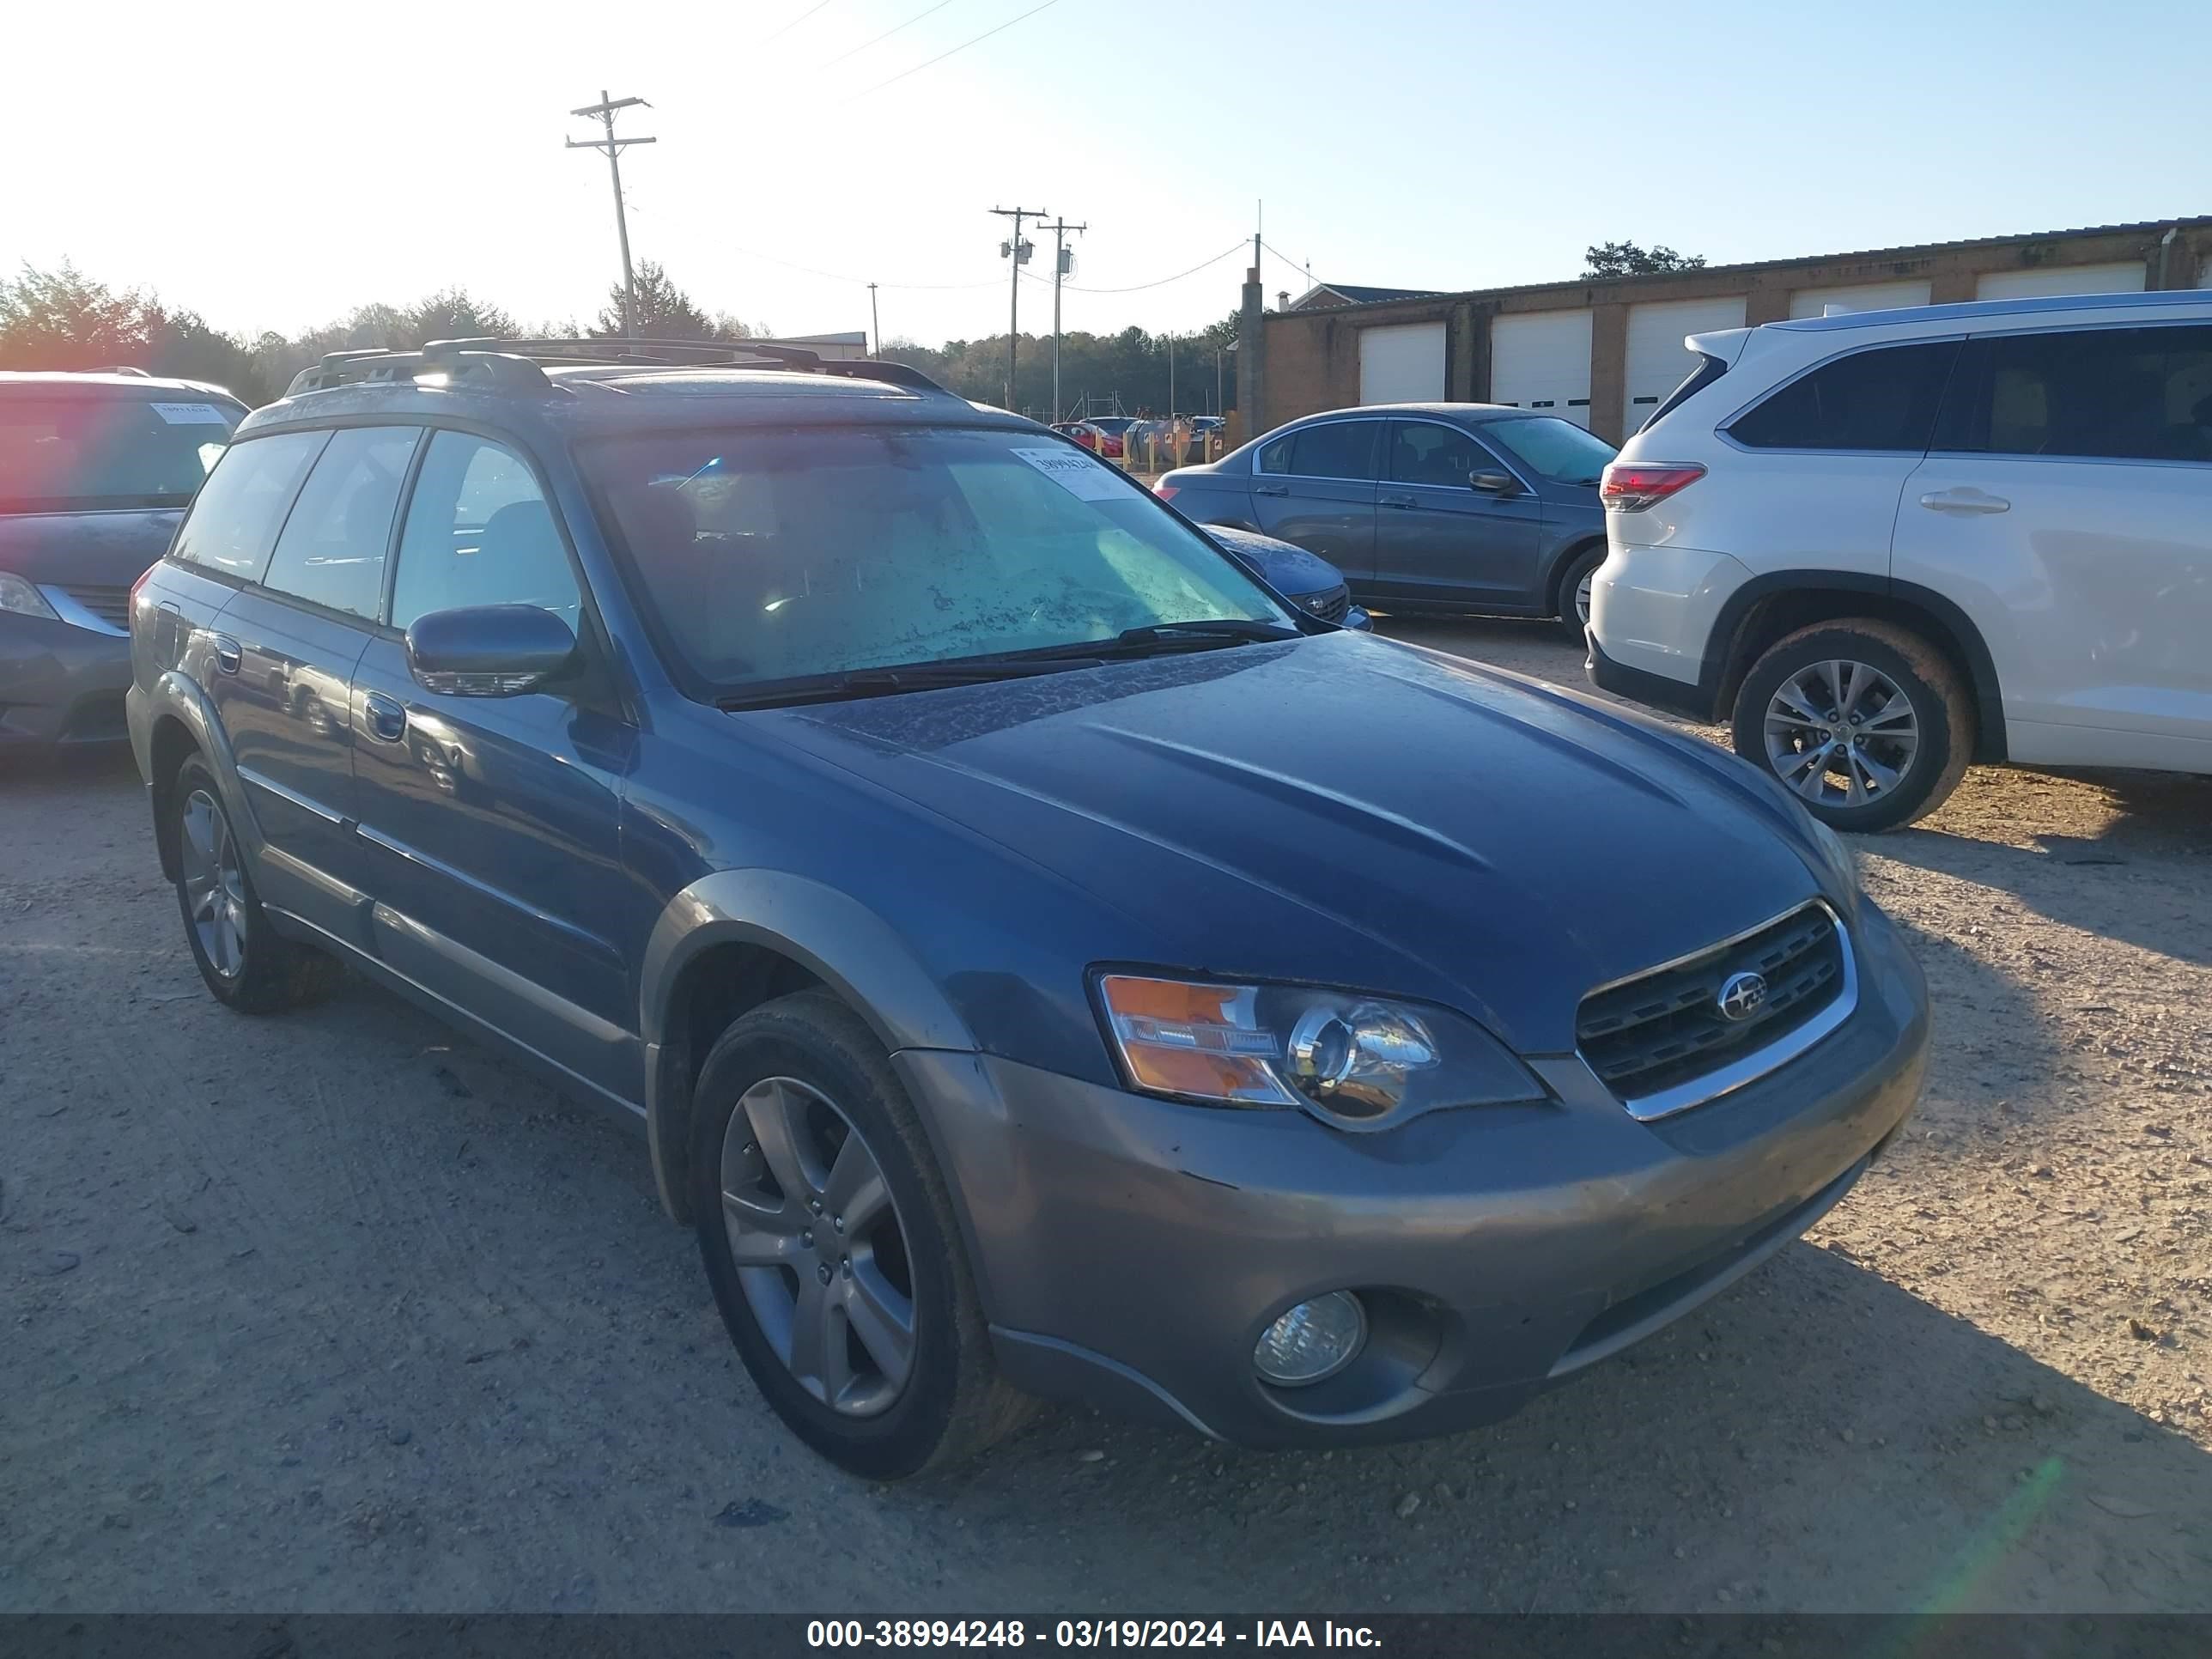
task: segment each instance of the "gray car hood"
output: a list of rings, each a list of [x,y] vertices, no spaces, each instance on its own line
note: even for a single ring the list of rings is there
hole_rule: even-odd
[[[1644,730],[1635,720],[1519,678],[1358,634],[1331,635],[1085,669],[1031,679],[816,707],[770,715],[787,740],[1051,866],[1158,929],[1163,964],[1209,973],[1336,983],[1448,1003],[1480,1018],[1525,1054],[1571,1049],[1575,1006],[1583,992],[1755,926],[1819,892],[1817,852],[1735,759]]]

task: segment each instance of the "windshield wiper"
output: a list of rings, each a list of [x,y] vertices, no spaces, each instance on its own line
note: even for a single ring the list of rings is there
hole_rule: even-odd
[[[803,681],[769,684],[717,697],[715,707],[725,711],[869,698],[923,690],[1001,681],[1103,665],[1103,659],[1095,650],[1083,658],[1038,659],[994,659],[918,664],[896,667],[855,670]]]
[[[1057,660],[1070,657],[1124,658],[1164,652],[1208,649],[1249,642],[1278,642],[1303,637],[1297,628],[1244,618],[1215,618],[1143,625],[1121,630],[1113,640],[1077,642],[1018,654],[1022,660]]]

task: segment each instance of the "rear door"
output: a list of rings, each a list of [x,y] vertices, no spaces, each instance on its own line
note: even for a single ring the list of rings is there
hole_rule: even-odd
[[[1374,593],[1384,602],[1394,597],[1425,602],[1510,608],[1528,602],[1542,544],[1543,506],[1536,492],[1502,460],[1467,432],[1436,421],[1402,419],[1389,422],[1383,474],[1376,495]],[[1509,480],[1504,490],[1478,490],[1470,482],[1478,474]]]
[[[1953,599],[1978,628],[1993,656],[2013,758],[2049,764],[2089,763],[2212,771],[2212,326],[2178,324],[2022,332],[1979,337],[1968,343],[1932,450],[1907,482],[1895,529],[1894,575]]]
[[[257,871],[265,900],[355,944],[362,944],[347,684],[377,614],[395,508],[420,431],[417,428],[370,427],[255,440],[240,450],[292,442],[312,451],[312,462],[257,583],[241,589],[216,622],[216,672],[207,686],[232,750],[249,808],[265,842]]]
[[[634,1001],[617,936],[637,902],[620,868],[619,793],[636,736],[613,698],[562,528],[538,475],[516,451],[481,435],[445,428],[432,432],[405,514],[385,626],[368,642],[352,678],[360,836],[377,954],[404,975],[601,1090],[627,1102],[638,1097]],[[404,632],[417,617],[434,611],[508,603],[550,609],[586,639],[586,665],[556,684],[517,696],[457,695],[428,689],[410,673]]]
[[[1357,591],[1373,580],[1377,465],[1386,421],[1369,418],[1326,421],[1292,428],[1264,442],[1255,457],[1252,490],[1255,514],[1260,530],[1304,548],[1337,565]]]

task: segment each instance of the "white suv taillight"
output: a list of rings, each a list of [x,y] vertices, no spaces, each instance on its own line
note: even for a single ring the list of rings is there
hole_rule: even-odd
[[[1600,498],[1604,507],[1626,512],[1642,511],[1674,495],[1705,475],[1706,468],[1698,464],[1659,465],[1613,462],[1605,468],[1600,487]]]

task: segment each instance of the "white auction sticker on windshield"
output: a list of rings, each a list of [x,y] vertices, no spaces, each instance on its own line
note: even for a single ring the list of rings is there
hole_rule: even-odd
[[[174,424],[225,424],[225,418],[222,410],[211,404],[156,402],[150,405],[165,422]]]
[[[1127,486],[1120,481],[1114,470],[1079,451],[1056,447],[1017,447],[1012,453],[1079,498],[1088,501],[1114,498],[1127,494]]]

